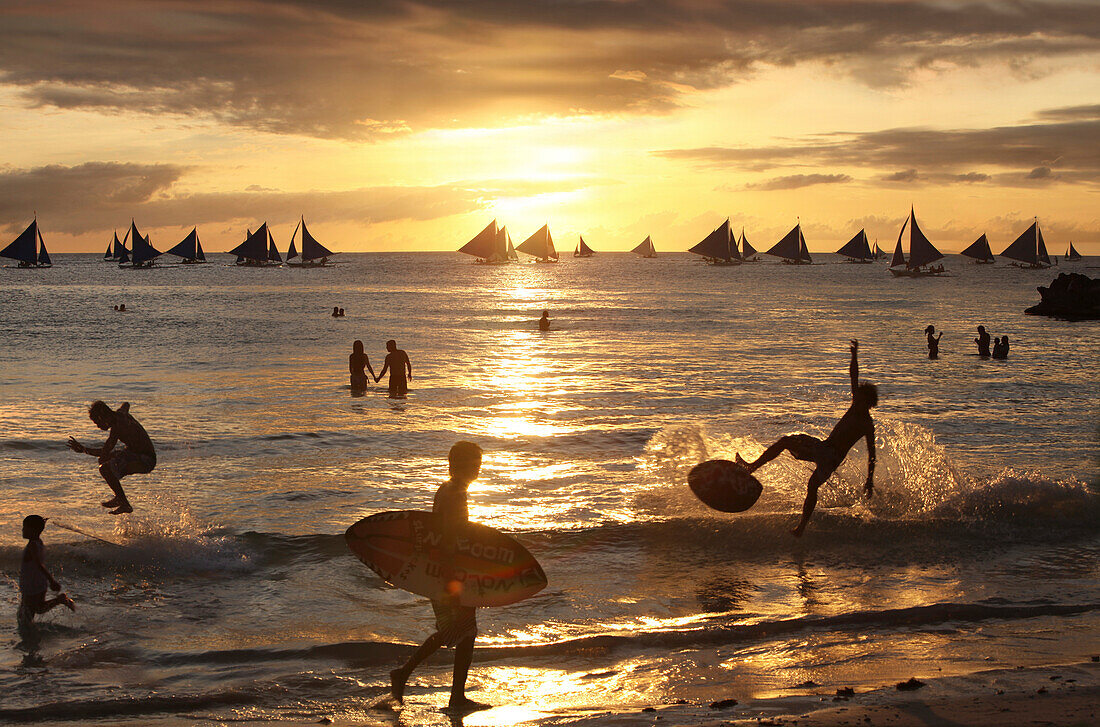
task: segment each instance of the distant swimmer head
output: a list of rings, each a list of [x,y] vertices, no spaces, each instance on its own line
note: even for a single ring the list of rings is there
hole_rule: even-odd
[[[386,347],[388,351],[392,351],[396,350],[397,346],[396,341],[391,339],[385,342]]]
[[[335,305],[332,312],[332,317],[338,317],[339,315],[339,308]]]
[[[97,427],[103,430],[108,430],[113,422],[114,418],[114,412],[106,403],[101,400],[97,400],[92,403],[89,408],[89,417]]]
[[[22,524],[22,536],[27,539],[36,538],[42,533],[45,527],[47,518],[34,514],[25,517]]]
[[[360,354],[364,353],[364,343],[360,340],[355,340],[353,343],[353,353]]]
[[[854,399],[868,408],[872,408],[878,405],[878,390],[876,385],[864,382],[859,384],[856,388]]]
[[[542,317],[548,317],[549,313],[549,311],[547,310],[543,310],[542,313]]]
[[[470,482],[478,477],[482,460],[482,449],[475,443],[468,441],[458,441],[451,447],[448,455],[449,467],[452,479]]]

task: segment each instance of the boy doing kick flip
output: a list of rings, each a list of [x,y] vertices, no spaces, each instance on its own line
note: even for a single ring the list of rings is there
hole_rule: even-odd
[[[105,402],[97,400],[89,408],[89,417],[98,428],[108,432],[108,438],[101,447],[87,447],[70,436],[67,444],[73,451],[98,457],[100,465],[99,472],[116,496],[101,503],[104,508],[112,508],[109,513],[117,515],[134,512],[122,488],[121,478],[133,474],[144,474],[152,471],[156,464],[156,455],[151,439],[141,424],[129,414],[129,403],[123,403],[118,410],[112,410]],[[115,446],[120,440],[124,446],[116,450]]]
[[[800,524],[790,532],[797,537],[802,535],[816,506],[819,487],[826,482],[843,461],[852,447],[862,438],[866,439],[868,454],[868,473],[864,491],[869,499],[873,493],[873,475],[876,459],[874,426],[869,410],[878,404],[877,386],[858,380],[858,341],[852,340],[850,345],[851,357],[849,370],[852,390],[852,404],[824,441],[807,434],[796,434],[784,436],[768,448],[752,463],[745,462],[738,454],[735,460],[751,473],[787,450],[797,459],[815,463],[816,467],[809,480]]]

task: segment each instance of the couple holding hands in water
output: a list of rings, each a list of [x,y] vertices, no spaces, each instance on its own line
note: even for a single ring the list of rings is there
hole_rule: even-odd
[[[407,381],[412,378],[412,366],[407,354],[403,349],[398,349],[395,340],[391,339],[386,342],[387,353],[382,371],[376,376],[365,352],[362,341],[356,340],[353,344],[353,352],[349,357],[350,389],[360,392],[365,391],[368,385],[368,371],[376,384],[389,371],[389,398],[405,398],[407,394]]]

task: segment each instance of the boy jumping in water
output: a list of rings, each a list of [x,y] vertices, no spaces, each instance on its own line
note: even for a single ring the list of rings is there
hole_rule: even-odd
[[[816,467],[807,484],[807,491],[800,523],[790,532],[797,537],[802,536],[816,506],[818,490],[844,460],[850,450],[861,437],[866,439],[868,454],[868,473],[864,491],[869,499],[873,494],[873,475],[876,459],[874,426],[869,410],[878,404],[877,386],[859,381],[858,370],[858,341],[852,340],[850,345],[851,357],[849,370],[852,390],[852,403],[825,441],[807,434],[786,435],[769,447],[753,463],[747,463],[737,454],[736,461],[751,473],[787,450],[797,459],[815,463]]]
[[[475,639],[478,634],[474,607],[459,606],[458,599],[462,583],[450,580],[447,587],[452,597],[431,601],[436,621],[436,631],[421,644],[405,665],[391,672],[391,694],[396,703],[401,703],[406,684],[413,670],[442,646],[454,647],[455,655],[451,693],[447,711],[462,713],[484,709],[490,706],[467,698],[464,693],[466,680],[471,663]],[[467,488],[479,475],[483,451],[476,443],[459,440],[448,452],[450,480],[439,488],[434,499],[433,512],[442,526],[444,547],[454,548],[455,532],[460,526],[468,522]]]
[[[22,535],[28,542],[23,553],[20,574],[20,585],[21,599],[17,614],[18,623],[21,629],[26,629],[31,626],[36,615],[45,613],[62,604],[75,612],[75,606],[71,598],[64,593],[50,599],[46,599],[47,589],[59,591],[60,585],[44,566],[44,545],[40,537],[45,527],[46,519],[38,515],[29,515],[23,519]]]
[[[129,414],[129,403],[123,403],[117,411],[98,399],[89,408],[89,416],[99,429],[109,432],[106,442],[99,448],[87,447],[70,436],[67,444],[73,451],[98,457],[100,463],[99,472],[115,494],[114,498],[101,503],[104,508],[112,508],[109,513],[116,515],[134,512],[122,488],[121,478],[133,474],[151,473],[156,464],[156,454],[151,440],[142,425]],[[123,447],[115,451],[115,446],[121,440]]]

